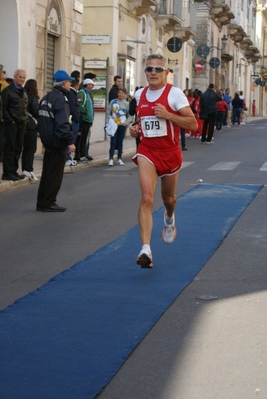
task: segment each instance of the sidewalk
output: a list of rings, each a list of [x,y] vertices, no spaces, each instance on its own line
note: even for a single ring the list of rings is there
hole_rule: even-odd
[[[110,141],[108,138],[107,140],[90,144],[90,154],[94,159],[93,161],[80,163],[73,167],[65,167],[64,173],[73,173],[77,170],[90,167],[108,162],[109,154]],[[0,193],[8,190],[30,184],[38,184],[38,182],[31,181],[29,178],[25,177],[25,179],[18,181],[6,181],[0,180]],[[123,157],[134,155],[136,147],[135,140],[131,137],[125,137],[123,144]],[[34,164],[34,171],[37,177],[40,178],[42,169],[42,165],[43,155],[35,155]],[[21,173],[21,169],[19,169],[18,173]],[[2,169],[1,174],[2,176]]]

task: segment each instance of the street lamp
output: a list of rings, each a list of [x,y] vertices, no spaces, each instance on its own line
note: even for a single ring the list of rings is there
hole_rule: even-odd
[[[226,37],[225,33],[221,39],[222,51],[224,51],[228,41],[227,35]]]
[[[223,52],[224,52],[225,48],[227,44],[228,40],[227,36],[224,34],[221,39],[221,48],[219,48],[215,46],[211,46],[210,49],[211,50],[215,49],[214,48]]]

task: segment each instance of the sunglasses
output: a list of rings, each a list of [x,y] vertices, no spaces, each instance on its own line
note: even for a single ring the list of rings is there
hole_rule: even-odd
[[[145,69],[145,71],[151,73],[153,71],[155,71],[157,73],[162,73],[162,72],[167,70],[166,68],[159,66],[147,66]]]

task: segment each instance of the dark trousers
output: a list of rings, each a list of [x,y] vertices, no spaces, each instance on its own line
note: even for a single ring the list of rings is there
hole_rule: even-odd
[[[45,149],[43,160],[43,165],[41,178],[38,190],[37,199],[37,205],[40,207],[47,207],[55,204],[58,193],[60,189],[63,177],[65,163],[66,157],[66,149],[58,149],[55,148],[51,149]]]
[[[82,121],[80,127],[80,133],[82,134],[78,134],[77,138],[76,143],[75,159],[78,160],[82,157],[86,156],[87,152],[86,149],[86,145],[87,139],[90,129],[90,128],[92,125],[91,123]],[[89,151],[89,144],[88,146],[88,153]]]
[[[182,148],[185,148],[185,130],[186,129],[182,128],[180,130],[181,144]]]
[[[26,171],[31,172],[33,171],[34,155],[36,151],[37,145],[37,132],[34,128],[34,130],[26,130],[24,136],[23,144],[22,157],[21,156],[22,164],[22,171]]]
[[[240,125],[240,109],[238,108],[233,108],[232,122],[234,125],[237,121],[238,125]]]
[[[202,136],[201,141],[203,142],[208,141],[206,142],[210,142],[213,136],[214,129],[216,117],[216,112],[209,112],[208,115],[208,119],[206,120],[204,120],[204,122],[202,130]],[[208,136],[206,140],[207,130],[208,128]]]
[[[110,142],[109,158],[112,159],[113,159],[115,147],[116,148],[118,149],[118,159],[121,159],[122,155],[123,145],[124,135],[125,137],[126,126],[120,125],[118,125],[118,127],[117,131],[113,137],[111,137]]]
[[[226,110],[224,116],[223,121],[223,125],[226,126],[228,125],[228,110]]]
[[[217,111],[216,122],[216,129],[220,131],[221,131],[223,123],[223,120],[225,115],[225,111]]]
[[[0,158],[1,162],[3,159],[3,155],[4,139],[4,126],[2,122],[0,122]]]
[[[11,124],[4,124],[4,137],[5,141],[3,151],[3,173],[6,174],[17,172],[19,165],[19,159],[22,151],[23,141],[24,134],[26,125],[25,124],[21,125],[17,125],[15,122]]]

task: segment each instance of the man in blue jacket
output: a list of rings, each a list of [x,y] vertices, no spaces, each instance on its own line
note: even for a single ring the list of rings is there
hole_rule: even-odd
[[[56,204],[56,198],[62,183],[63,176],[66,157],[66,149],[68,145],[70,152],[75,151],[74,138],[70,127],[69,120],[70,112],[68,100],[68,96],[73,78],[68,75],[66,71],[62,70],[58,70],[54,75],[55,85],[52,91],[45,95],[40,102],[39,111],[38,130],[45,149],[43,160],[43,164],[42,173],[37,196],[37,211],[48,212],[63,212],[67,209]]]

